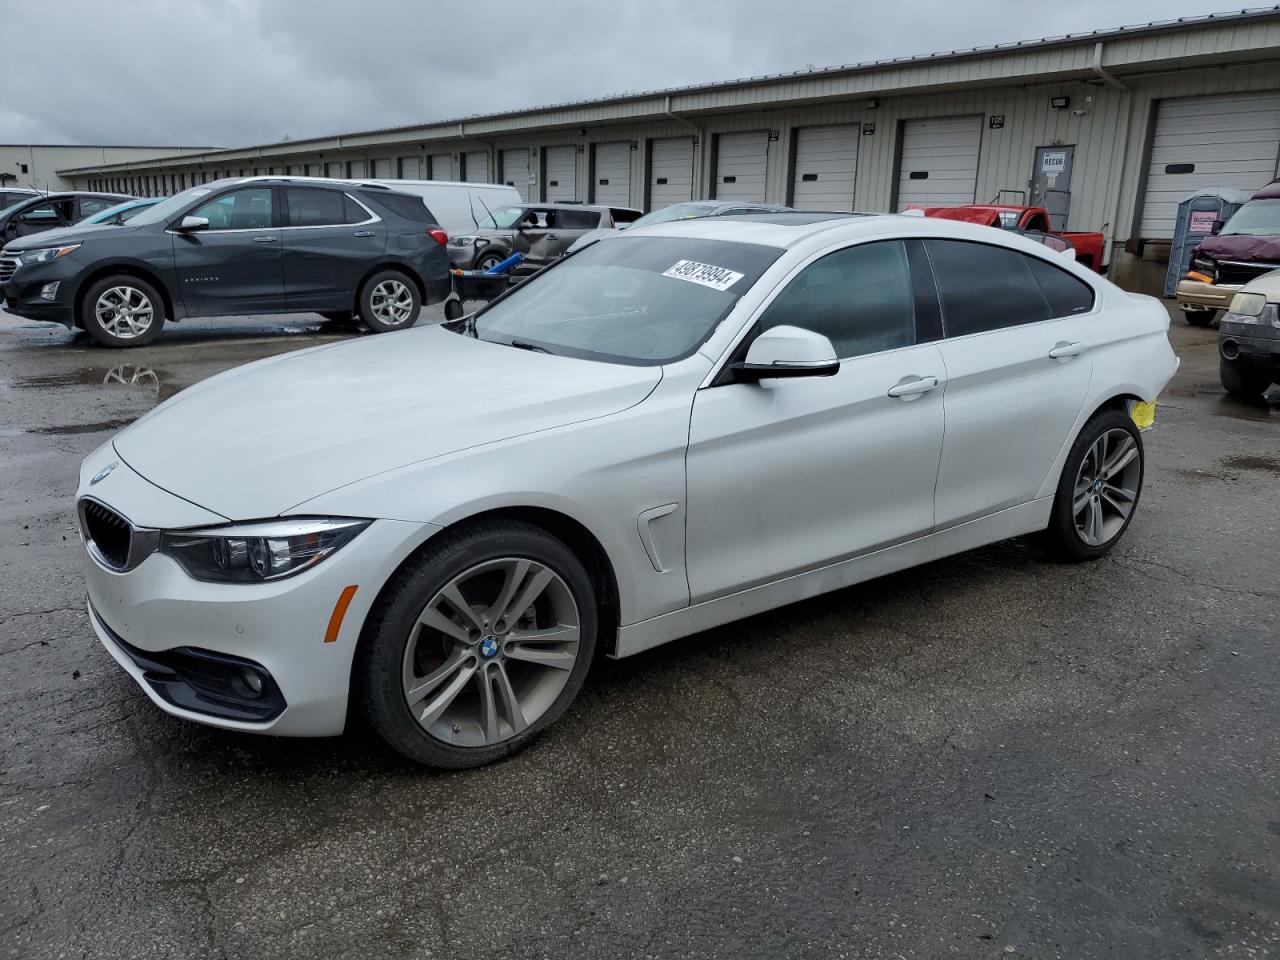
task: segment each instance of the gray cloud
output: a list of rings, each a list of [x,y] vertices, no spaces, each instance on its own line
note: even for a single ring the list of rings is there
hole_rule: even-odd
[[[61,0],[56,4],[6,4],[5,94],[0,105],[0,142],[133,143],[239,145],[412,123],[656,88],[962,48],[1205,13],[1195,0],[1080,0],[1059,4],[1010,0],[859,2],[832,0],[647,0],[607,3],[572,0],[541,5],[420,2],[413,0],[135,0],[131,3]]]

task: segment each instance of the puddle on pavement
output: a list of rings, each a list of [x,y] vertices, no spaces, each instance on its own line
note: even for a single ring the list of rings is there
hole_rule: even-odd
[[[132,423],[136,418],[131,417],[81,424],[28,428],[26,433],[49,435],[76,435],[119,430]]]
[[[1280,459],[1270,457],[1243,455],[1236,455],[1222,458],[1220,462],[1229,469],[1252,470],[1259,470],[1274,473],[1280,475]]]
[[[50,374],[9,377],[0,382],[3,386],[14,389],[54,389],[66,387],[89,386],[123,387],[150,392],[156,395],[158,403],[179,392],[180,387],[170,381],[169,375],[166,371],[143,365],[125,363],[109,367],[98,366],[81,368],[66,372]]]

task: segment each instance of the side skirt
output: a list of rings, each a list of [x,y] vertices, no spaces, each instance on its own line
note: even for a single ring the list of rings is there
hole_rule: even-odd
[[[832,564],[625,626],[620,629],[615,659],[625,657],[695,633],[908,568],[1013,537],[1047,528],[1054,498],[1045,497],[906,542]]]

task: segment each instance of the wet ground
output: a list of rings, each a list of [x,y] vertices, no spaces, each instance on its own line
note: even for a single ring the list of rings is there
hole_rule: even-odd
[[[818,599],[596,669],[567,718],[527,752],[497,767],[453,776],[415,771],[360,731],[331,741],[281,741],[226,734],[173,720],[156,710],[97,644],[86,621],[71,503],[79,460],[113,431],[181,388],[237,363],[343,336],[310,317],[181,324],[145,350],[107,352],[61,330],[0,315],[0,840],[0,957],[37,958],[941,957],[1136,958],[1280,956],[1280,405],[1247,406],[1225,398],[1216,378],[1215,332],[1173,327],[1183,365],[1148,436],[1147,488],[1131,531],[1109,558],[1083,567],[1049,564],[1030,542],[1016,540]]]

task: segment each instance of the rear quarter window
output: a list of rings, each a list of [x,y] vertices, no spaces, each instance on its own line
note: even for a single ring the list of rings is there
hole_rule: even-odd
[[[1088,312],[1093,308],[1095,297],[1093,289],[1090,285],[1060,268],[1038,258],[1029,256],[1025,258],[1049,305],[1051,317],[1064,317]]]
[[[422,198],[406,194],[375,191],[362,191],[358,194],[361,200],[376,208],[382,208],[397,216],[413,222],[436,224],[439,223],[426,205]]]

